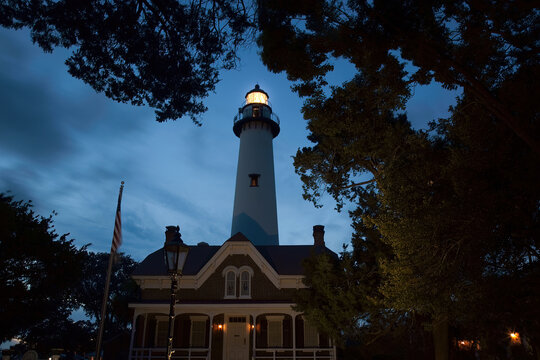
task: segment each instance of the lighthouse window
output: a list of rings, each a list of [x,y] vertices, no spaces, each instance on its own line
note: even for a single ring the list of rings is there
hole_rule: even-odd
[[[259,180],[260,174],[249,174],[250,180],[250,187],[258,187],[259,185]]]
[[[253,106],[253,110],[252,115],[254,117],[260,117],[260,108],[257,106]]]

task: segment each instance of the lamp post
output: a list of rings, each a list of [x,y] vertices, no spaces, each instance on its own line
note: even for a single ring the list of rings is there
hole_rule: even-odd
[[[182,272],[187,256],[189,249],[189,247],[183,243],[178,226],[167,226],[166,235],[166,240],[164,246],[164,256],[167,270],[171,278],[170,304],[170,308],[168,326],[168,338],[166,359],[171,360],[172,353],[173,333],[173,322],[175,315],[176,291],[178,282],[177,280],[177,276],[182,276]]]

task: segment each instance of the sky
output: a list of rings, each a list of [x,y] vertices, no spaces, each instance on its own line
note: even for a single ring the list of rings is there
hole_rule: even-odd
[[[331,197],[323,196],[323,207],[318,209],[302,198],[301,181],[294,171],[292,157],[300,147],[308,146],[306,123],[301,114],[302,99],[290,90],[290,83],[284,74],[274,74],[265,69],[254,48],[242,51],[238,69],[223,72],[214,92],[204,101],[209,110],[201,116],[202,126],[198,127],[187,118],[161,123],[156,122],[153,109],[116,103],[68,74],[64,62],[70,52],[59,48],[49,55],[31,43],[28,31],[0,29],[0,192],[9,193],[19,200],[32,200],[36,212],[44,217],[56,211],[54,219],[56,232],[60,234],[68,233],[78,247],[90,243],[89,250],[96,252],[110,252],[116,206],[120,182],[125,181],[122,204],[122,221],[123,243],[120,250],[138,261],[163,246],[165,226],[179,225],[183,241],[190,246],[202,241],[219,246],[230,237],[239,140],[232,132],[233,118],[245,95],[257,83],[268,93],[273,110],[280,118],[281,133],[274,140],[274,150],[279,236],[281,246],[313,244],[312,225],[324,224],[326,245],[335,252],[342,251],[342,244],[350,242],[352,231],[347,211],[336,212]],[[407,115],[415,128],[425,128],[428,121],[445,116],[456,95],[435,85],[418,87],[407,105]],[[342,62],[338,62],[331,80],[337,84],[352,77],[351,68]]]

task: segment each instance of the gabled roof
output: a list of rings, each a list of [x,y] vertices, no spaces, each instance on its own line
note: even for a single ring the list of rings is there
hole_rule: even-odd
[[[326,247],[309,245],[279,245],[277,246],[256,246],[256,248],[259,252],[280,275],[303,275],[304,273],[302,263],[304,259],[308,258],[313,254],[318,254],[327,253],[332,256],[336,256],[337,255]]]
[[[314,254],[326,253],[332,256],[337,256],[334,252],[325,247],[309,245],[270,245],[266,246],[253,246],[274,270],[278,275],[303,275],[302,261]],[[221,246],[191,246],[184,266],[183,275],[196,275],[220,249],[228,243],[241,242],[250,242],[242,233],[237,233],[229,239]],[[133,276],[166,276],[165,264],[164,260],[163,249],[159,249],[146,257],[133,272]]]
[[[220,246],[190,246],[190,248],[183,271],[183,275],[196,275],[200,270],[212,257],[215,253],[219,250]],[[148,255],[139,265],[135,270],[132,275],[157,276],[163,276],[167,275],[166,266],[164,257],[163,248],[161,248]]]

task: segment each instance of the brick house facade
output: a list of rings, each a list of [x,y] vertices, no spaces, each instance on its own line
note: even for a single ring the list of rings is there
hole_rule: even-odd
[[[331,340],[306,321],[302,314],[293,309],[295,292],[304,287],[301,261],[314,253],[326,252],[336,256],[320,242],[313,245],[277,245],[255,246],[242,233],[237,233],[221,246],[210,246],[203,242],[190,248],[177,293],[176,316],[174,322],[173,359],[237,360],[282,359],[335,359],[335,348]],[[130,350],[130,359],[164,359],[166,351],[170,281],[165,269],[163,250],[159,249],[145,258],[133,275],[141,290],[140,302],[129,304],[134,311]],[[324,231],[320,226],[313,233]]]

